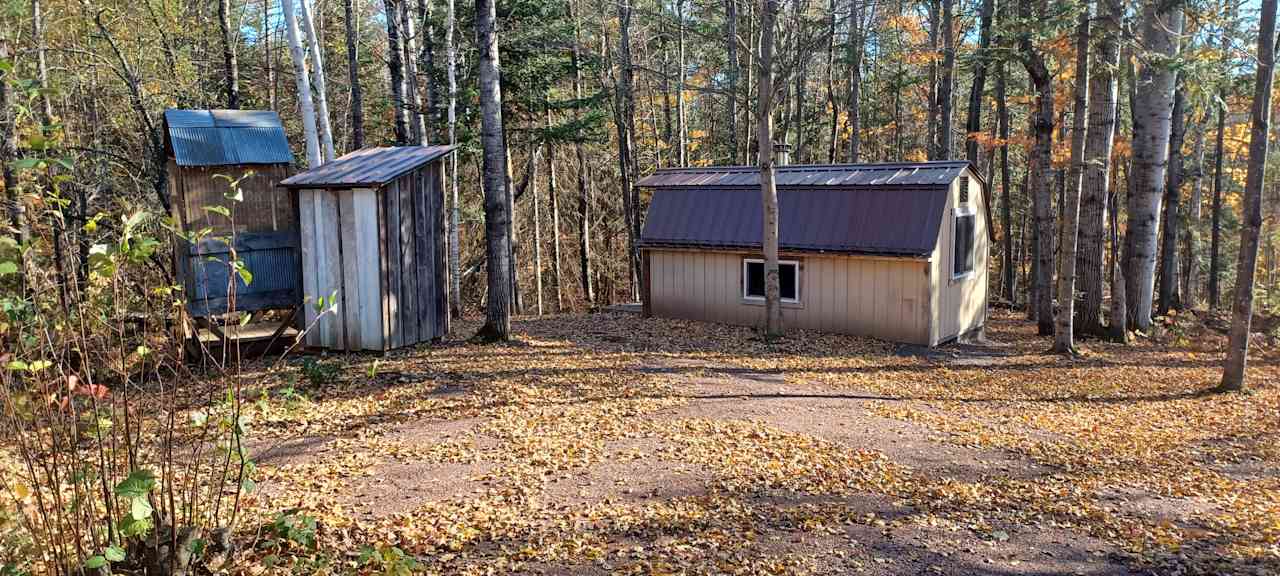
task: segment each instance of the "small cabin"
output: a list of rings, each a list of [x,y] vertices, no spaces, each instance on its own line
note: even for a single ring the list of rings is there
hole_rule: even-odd
[[[303,289],[309,301],[304,308],[307,346],[349,351],[362,350],[385,351],[439,339],[448,333],[448,278],[442,160],[455,151],[455,146],[406,146],[362,149],[281,181],[280,186],[293,191],[299,209]]]
[[[874,337],[890,341],[932,346],[979,332],[985,324],[988,304],[988,259],[990,220],[985,184],[968,162],[936,162],[818,166],[798,165],[776,167],[779,208],[780,275],[784,326]],[[642,290],[646,313],[658,316],[753,326],[764,324],[764,278],[762,246],[762,207],[758,167],[706,167],[659,170],[637,184],[653,192],[641,238],[645,283]]]
[[[233,313],[287,310],[290,315],[300,301],[297,210],[289,194],[276,186],[290,174],[293,157],[279,116],[273,111],[237,110],[191,110],[169,109],[164,112],[164,130],[172,218],[180,232],[208,232],[195,242],[179,242],[174,255],[175,276],[186,292],[188,313],[199,320]],[[238,258],[253,276],[247,284],[239,274],[234,274],[226,263],[232,251],[231,238]],[[237,201],[229,198],[235,181],[242,197]],[[291,323],[286,319],[279,332]]]

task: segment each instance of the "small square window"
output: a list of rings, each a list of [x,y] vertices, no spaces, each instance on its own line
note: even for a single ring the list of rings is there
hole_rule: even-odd
[[[953,278],[958,278],[972,273],[974,264],[975,230],[976,217],[973,212],[958,212],[955,217],[954,230]]]
[[[743,266],[743,276],[744,298],[751,300],[763,300],[765,296],[765,284],[764,261],[756,259],[745,259]],[[799,302],[799,278],[797,261],[779,261],[779,279],[781,299],[786,302]]]

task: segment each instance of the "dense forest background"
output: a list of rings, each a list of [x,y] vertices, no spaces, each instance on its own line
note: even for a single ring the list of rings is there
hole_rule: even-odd
[[[1245,177],[1256,46],[1257,4],[1235,0],[1174,3],[1160,9],[1118,2],[1027,4],[989,1],[798,0],[782,4],[774,70],[780,86],[774,138],[792,145],[792,163],[888,162],[967,157],[987,176],[995,214],[994,291],[1011,304],[1033,302],[1037,256],[1036,229],[1057,228],[1070,173],[1080,14],[1093,24],[1085,41],[1097,94],[1115,96],[1096,125],[1114,124],[1113,143],[1101,152],[1110,186],[1083,184],[1080,249],[1103,257],[1094,267],[1109,279],[1130,225],[1128,196],[1145,171],[1131,140],[1154,104],[1146,98],[1153,74],[1176,75],[1170,152],[1166,164],[1161,234],[1174,233],[1158,245],[1156,311],[1196,304],[1221,307],[1231,294]],[[508,176],[516,198],[514,225],[519,312],[574,310],[636,298],[628,222],[642,216],[646,198],[631,183],[658,167],[754,163],[761,13],[755,2],[684,0],[630,3],[503,0],[496,3]],[[84,279],[95,235],[111,234],[107,216],[143,207],[162,213],[168,201],[160,118],[165,107],[273,109],[284,118],[300,169],[307,164],[297,88],[280,1],[179,2],[147,0],[140,3],[36,1],[5,3],[0,55],[4,62],[5,190],[35,239],[30,254],[69,283]],[[461,294],[466,309],[478,310],[485,293],[475,5],[438,0],[318,1],[311,9],[323,70],[308,58],[313,87],[322,83],[338,154],[363,146],[450,141],[450,94],[456,103],[456,141],[463,147],[457,165]],[[1268,176],[1258,291],[1263,309],[1279,307],[1275,177]],[[1031,164],[1039,125],[1049,139],[1048,202],[1036,220]],[[1144,22],[1175,14],[1180,33],[1168,34],[1172,50],[1150,45]],[[1100,329],[1101,291],[1082,327]],[[450,91],[450,54],[454,54],[456,90]],[[1086,278],[1083,290],[1112,283]]]

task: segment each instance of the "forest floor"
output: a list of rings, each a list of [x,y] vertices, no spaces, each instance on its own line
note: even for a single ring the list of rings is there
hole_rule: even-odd
[[[343,367],[332,382],[309,385],[294,366],[253,376],[265,385],[251,431],[260,487],[248,500],[251,525],[268,525],[284,509],[317,519],[317,550],[289,546],[260,529],[257,545],[241,556],[242,566],[259,566],[266,555],[302,571],[359,566],[362,548],[381,549],[384,568],[395,564],[394,545],[428,573],[669,574],[1048,574],[1209,573],[1274,574],[1280,571],[1280,351],[1263,343],[1250,363],[1251,393],[1205,394],[1219,380],[1223,337],[1188,316],[1127,347],[1086,341],[1079,360],[1046,355],[1049,342],[1013,313],[994,311],[984,344],[924,350],[859,338],[802,332],[767,345],[751,329],[614,314],[518,319],[511,344],[483,346],[461,341],[477,327],[469,322],[455,326],[456,340],[387,355],[330,357]]]

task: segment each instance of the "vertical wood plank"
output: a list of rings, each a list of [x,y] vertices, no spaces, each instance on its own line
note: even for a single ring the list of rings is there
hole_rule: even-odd
[[[446,216],[445,187],[444,180],[445,164],[443,158],[434,165],[431,174],[433,204],[437,207],[434,215],[435,237],[434,247],[436,255],[436,277],[435,288],[437,337],[445,337],[450,331],[450,305],[448,288],[451,284],[448,262],[448,254]]]
[[[387,231],[385,248],[387,269],[386,273],[387,283],[388,320],[390,331],[389,348],[398,348],[404,346],[402,322],[401,282],[400,233],[400,194],[398,181],[393,181],[384,188],[384,198],[386,207],[385,222]]]
[[[381,274],[378,237],[380,233],[377,220],[378,210],[376,191],[371,189],[357,189],[352,191],[355,226],[355,244],[354,251],[357,269],[359,294],[358,311],[360,326],[359,348],[365,350],[382,350],[382,321]]]
[[[429,172],[439,165],[434,162],[416,171],[413,175],[415,183],[414,217],[416,274],[417,284],[416,288],[418,337],[419,341],[428,341],[437,336],[435,318],[435,255],[434,244],[437,240],[431,216],[438,208],[433,201],[435,196],[431,193],[432,183],[429,178]]]
[[[400,295],[401,313],[401,326],[403,337],[403,345],[408,346],[415,344],[419,341],[418,330],[417,270],[414,219],[416,208],[415,203],[416,197],[414,172],[400,179],[399,191],[400,195],[401,285]]]
[[[319,272],[322,276],[322,291],[328,296],[337,294],[338,302],[342,301],[342,284],[339,237],[338,230],[338,207],[337,192],[333,190],[324,190],[319,193],[320,205],[317,215],[317,224],[323,226],[321,235],[319,237],[323,247],[319,252],[323,261],[319,263]],[[326,348],[341,349],[345,343],[341,316],[343,312],[340,308],[337,314],[328,314],[322,322],[327,327],[324,335]]]
[[[388,219],[387,210],[387,191],[384,187],[377,190],[375,199],[377,210],[377,218],[375,223],[378,230],[378,241],[377,246],[379,274],[377,278],[379,285],[379,302],[381,330],[379,348],[384,351],[390,350],[392,341],[391,336],[392,316],[390,303],[392,297],[389,280],[390,272],[390,266],[388,254],[389,240],[389,232],[386,224]]]
[[[341,267],[342,281],[341,295],[342,307],[340,311],[343,322],[345,350],[354,351],[362,348],[361,298],[358,263],[359,259],[358,251],[357,217],[353,191],[340,191],[338,201]]]
[[[300,220],[299,234],[302,277],[304,329],[310,327],[314,324],[317,314],[314,302],[320,295],[317,288],[315,260],[316,240],[314,191],[309,189],[298,189]],[[320,338],[314,329],[306,332],[305,341],[307,346],[319,346]]]

